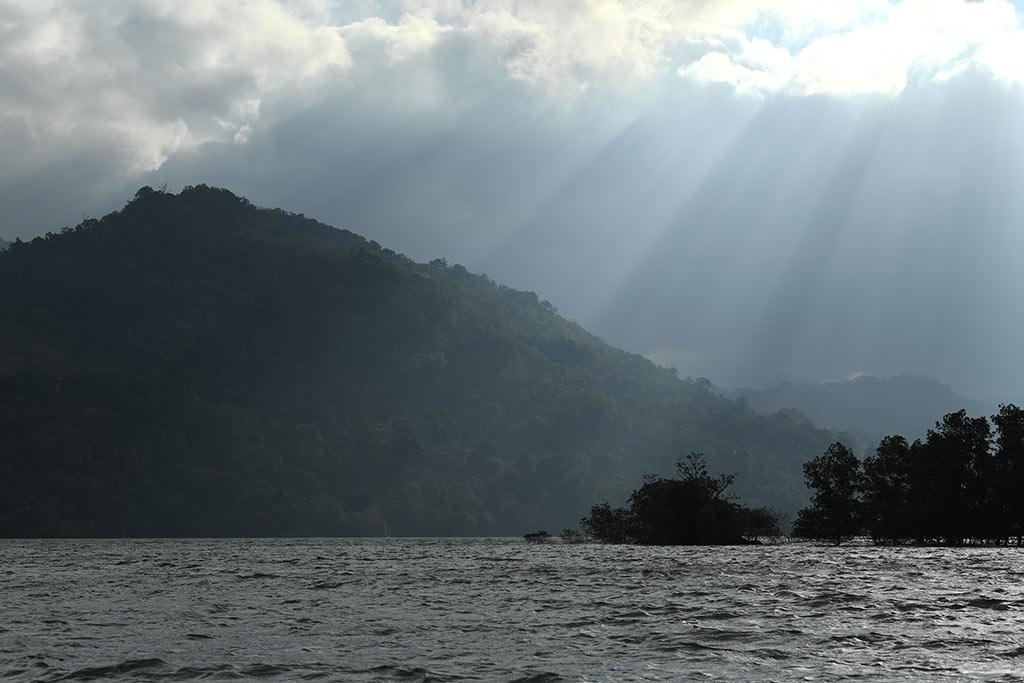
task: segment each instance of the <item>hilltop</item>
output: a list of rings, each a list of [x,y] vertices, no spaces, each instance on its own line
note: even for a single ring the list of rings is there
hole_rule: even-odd
[[[736,491],[750,503],[794,511],[806,498],[799,466],[836,438],[790,410],[766,416],[631,353],[611,347],[566,318],[534,293],[510,289],[443,260],[420,264],[362,237],[280,209],[262,209],[226,190],[196,185],[174,195],[144,187],[121,211],[27,242],[16,242],[0,258],[0,535],[176,535],[517,534],[528,528],[571,526],[599,499],[620,503],[644,472],[666,473],[689,451],[703,451],[714,469],[738,473]]]

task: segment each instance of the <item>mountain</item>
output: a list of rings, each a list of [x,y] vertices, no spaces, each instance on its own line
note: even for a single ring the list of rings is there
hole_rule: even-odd
[[[871,446],[885,436],[900,434],[912,439],[922,437],[940,416],[963,409],[974,415],[991,415],[998,409],[997,402],[976,400],[961,396],[950,387],[931,377],[915,374],[899,374],[887,377],[859,376],[846,381],[825,383],[799,382],[784,382],[766,389],[738,389],[731,395],[745,400],[757,411],[768,413],[785,408],[798,410],[808,416],[815,424],[855,434],[863,445]]]
[[[807,499],[799,466],[836,438],[791,410],[765,416],[633,354],[608,346],[530,292],[516,291],[441,260],[420,264],[364,238],[279,209],[261,209],[225,190],[197,185],[176,195],[143,188],[120,212],[11,247],[0,255],[0,535],[205,536],[209,535],[506,534],[573,524],[599,500],[621,503],[647,472],[666,474],[687,451],[703,451],[713,469],[738,473],[736,492],[748,502],[792,511]]]
[[[0,251],[3,251],[8,248],[9,245],[10,244],[1,238],[0,239]]]

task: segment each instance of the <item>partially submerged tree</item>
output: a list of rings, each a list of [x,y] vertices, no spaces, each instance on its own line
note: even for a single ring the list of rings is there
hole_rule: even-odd
[[[991,430],[986,418],[971,418],[962,410],[947,415],[929,432],[922,448],[918,471],[914,482],[916,490],[915,505],[919,512],[918,535],[930,540],[938,540],[947,545],[960,545],[969,537],[984,537],[990,533],[993,502],[991,496],[992,477],[990,452]]]
[[[874,456],[866,458],[863,464],[864,474],[863,521],[867,531],[876,543],[887,542],[895,544],[911,535],[913,524],[913,512],[910,505],[911,485],[913,470],[911,447],[903,436],[890,436],[882,440]]]
[[[755,542],[759,542],[762,537],[778,537],[784,535],[779,514],[767,508],[761,507],[745,510],[743,522],[743,533],[745,537]]]
[[[569,528],[565,528],[560,534],[560,538],[563,543],[577,544],[586,542],[587,537],[578,530]]]
[[[633,543],[655,545],[716,545],[745,543],[751,529],[757,528],[755,535],[766,535],[778,529],[778,520],[767,510],[753,511],[733,501],[725,493],[734,480],[734,475],[710,476],[701,454],[692,453],[676,465],[679,478],[673,479],[650,476],[629,498],[629,508],[613,508],[606,503],[593,507],[589,516],[580,521],[584,532],[600,541],[608,543]]]
[[[794,528],[794,534],[801,537],[832,540],[836,545],[858,533],[860,529],[860,494],[862,487],[861,463],[855,454],[842,443],[837,442],[831,445],[825,453],[804,464],[804,473],[808,487],[815,491],[810,504],[799,512]]]
[[[998,473],[997,496],[1000,503],[998,511],[1002,524],[1002,530],[1008,536],[1015,537],[1017,546],[1024,544],[1024,498],[1020,495],[1024,487],[1024,410],[1012,404],[1001,406],[998,414],[992,418],[998,432],[994,451],[995,468]]]
[[[621,544],[637,542],[635,531],[635,522],[631,511],[621,508],[613,508],[606,502],[592,507],[589,515],[581,520],[580,525],[584,534],[605,543]]]

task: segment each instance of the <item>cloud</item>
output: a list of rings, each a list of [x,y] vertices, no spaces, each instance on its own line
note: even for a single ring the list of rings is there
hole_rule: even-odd
[[[65,161],[84,145],[118,150],[119,163],[113,174],[130,177],[158,168],[171,154],[193,150],[210,140],[233,139],[257,122],[262,96],[285,83],[312,83],[327,70],[349,68],[350,58],[342,36],[332,27],[307,25],[293,12],[273,0],[235,0],[213,3],[196,0],[168,3],[146,1],[81,3],[55,0],[8,1],[0,3],[0,121],[9,145],[11,136],[21,136],[31,149],[15,168],[5,164],[6,174],[30,172]]]
[[[843,3],[849,12],[822,16],[820,21],[800,22],[787,3],[761,3],[760,26],[748,18],[733,25],[712,26],[702,39],[709,44],[731,46],[728,50],[715,49],[678,69],[681,76],[699,81],[730,84],[739,92],[771,93],[780,92],[792,95],[898,95],[910,84],[944,80],[972,68],[1008,84],[1024,84],[1024,49],[1024,28],[1014,5],[1002,0],[967,2],[960,0],[907,0],[897,3],[881,2]],[[755,36],[766,28],[780,37],[777,46]],[[811,9],[804,17],[814,17],[817,13]]]
[[[793,0],[567,0],[555,4],[546,0],[400,0],[356,3],[321,0],[185,0],[169,4],[157,0],[0,0],[0,133],[20,137],[32,151],[0,175],[0,184],[14,174],[41,172],[91,144],[120,159],[111,176],[124,180],[159,167],[172,155],[191,152],[212,140],[245,143],[261,120],[264,99],[283,89],[295,104],[315,102],[324,86],[354,78],[367,84],[389,70],[418,69],[419,85],[409,90],[409,102],[445,107],[441,94],[465,98],[473,92],[443,92],[455,71],[465,75],[470,68],[531,86],[556,102],[577,102],[586,94],[608,98],[623,90],[653,87],[675,73],[697,82],[727,84],[740,93],[815,95],[898,94],[914,79],[942,79],[976,68],[1009,85],[1024,81],[1024,32],[1018,12],[1005,0],[974,2],[955,0],[860,1],[810,4]]]
[[[794,59],[785,49],[776,47],[764,39],[756,38],[752,40],[741,39],[742,47],[736,56],[718,50],[709,52],[690,64],[677,70],[680,76],[701,82],[727,84],[742,94],[776,92],[782,90],[790,83],[795,67]]]

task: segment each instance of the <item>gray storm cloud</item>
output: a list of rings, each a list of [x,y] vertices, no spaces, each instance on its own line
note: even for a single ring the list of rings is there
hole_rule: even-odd
[[[1024,37],[1019,10],[1007,2],[798,3],[788,2],[418,2],[360,3],[248,1],[202,2],[0,2],[0,237],[26,237],[118,207],[139,185],[211,183],[354,230],[420,260],[443,256],[515,286],[535,290],[609,341],[725,385],[760,383],[786,375],[830,379],[856,372],[925,371],[978,396],[1019,396],[1024,370],[1013,352],[1024,331],[1018,319],[1024,141]]]

